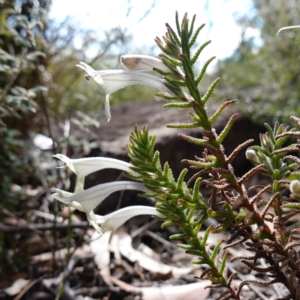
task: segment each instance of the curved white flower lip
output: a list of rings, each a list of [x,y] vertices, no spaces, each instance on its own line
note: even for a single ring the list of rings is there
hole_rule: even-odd
[[[67,167],[69,167],[78,177],[83,178],[88,175],[97,171],[108,168],[117,169],[131,173],[135,173],[129,168],[133,166],[132,165],[124,161],[116,159],[105,157],[92,157],[76,159],[71,159],[66,156],[62,154],[57,154],[52,156],[59,159],[65,163]]]
[[[122,64],[126,69],[134,71],[149,71],[155,68],[167,73],[172,71],[167,67],[167,66],[163,64],[163,62],[159,59],[158,58],[146,55],[133,54],[129,54],[127,55],[123,55],[119,58]]]
[[[103,233],[107,231],[111,231],[113,232],[126,222],[128,220],[133,217],[140,215],[149,215],[161,217],[164,217],[164,215],[158,212],[154,207],[144,206],[130,206],[118,210],[104,216],[96,215],[95,216],[97,224],[101,226]]]
[[[282,31],[285,30],[291,29],[300,28],[300,25],[292,25],[294,26],[289,26],[283,27],[278,30],[277,35]]]
[[[118,181],[114,182],[111,182],[97,185],[81,192],[76,194],[70,193],[62,190],[56,189],[56,193],[52,194],[52,197],[59,201],[63,203],[71,206],[83,212],[88,213],[94,209],[97,206],[106,198],[111,194],[117,191],[124,190],[137,190],[141,191],[146,192],[146,187],[142,183],[131,181]]]

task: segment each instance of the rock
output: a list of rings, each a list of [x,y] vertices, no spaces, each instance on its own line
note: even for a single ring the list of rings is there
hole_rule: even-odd
[[[100,146],[92,151],[88,156],[102,156],[115,158],[129,161],[126,146],[129,142],[129,136],[135,124],[140,128],[145,125],[149,126],[151,135],[156,135],[156,144],[155,148],[160,151],[162,164],[168,160],[176,178],[182,169],[189,166],[180,163],[183,158],[192,159],[196,155],[201,157],[203,149],[197,145],[191,144],[181,139],[178,135],[179,132],[195,137],[202,138],[201,129],[170,129],[165,126],[172,123],[190,123],[191,121],[189,114],[186,110],[174,108],[162,108],[164,101],[150,101],[148,102],[133,102],[112,106],[111,111],[112,119],[108,124],[103,116],[100,128],[93,128],[92,139]],[[259,132],[266,132],[263,127],[253,123],[250,119],[241,114],[236,120],[231,131],[224,141],[225,153],[228,155],[240,144],[249,139],[255,139],[255,144],[259,143]],[[86,188],[104,182],[116,180],[120,174],[118,170],[105,170],[89,175],[86,181]],[[251,168],[251,163],[245,159],[245,149],[238,154],[233,162],[233,166],[237,175],[240,176]],[[233,103],[232,107],[227,107],[223,113],[215,123],[214,127],[217,133],[222,131],[231,116],[236,113]],[[144,204],[147,200],[136,196],[137,194],[130,191],[126,191],[121,206]],[[101,214],[110,211],[112,207],[116,208],[118,201],[116,195],[112,195],[100,206]],[[217,109],[219,105],[209,103],[209,115],[212,115]],[[82,132],[76,135],[78,139],[88,138]],[[189,178],[196,171],[190,170],[186,178]]]
[[[126,145],[129,143],[129,135],[136,123],[140,129],[145,125],[149,126],[151,136],[156,134],[156,149],[160,151],[162,163],[168,160],[176,175],[179,173],[183,166],[181,163],[182,158],[194,159],[194,155],[201,156],[202,150],[200,147],[182,140],[177,134],[181,132],[194,137],[202,138],[201,129],[173,129],[165,127],[169,124],[174,123],[191,123],[191,119],[187,110],[172,108],[161,108],[167,102],[161,101],[153,101],[149,102],[134,102],[112,106],[112,118],[110,122],[102,122],[100,128],[93,130],[97,137],[96,141],[99,145],[100,152],[105,156],[114,157],[128,161]],[[264,127],[253,123],[250,119],[243,115],[239,115],[235,122],[231,131],[224,141],[225,152],[228,155],[240,144],[249,139],[255,139],[256,145],[259,141],[259,132],[265,132]],[[232,108],[228,107],[214,124],[214,128],[218,133],[222,131],[231,116],[236,112],[233,103]],[[245,158],[245,150],[234,159],[233,164],[235,169],[238,174],[250,165]],[[209,115],[213,114],[217,109],[219,105],[213,104],[209,106]]]

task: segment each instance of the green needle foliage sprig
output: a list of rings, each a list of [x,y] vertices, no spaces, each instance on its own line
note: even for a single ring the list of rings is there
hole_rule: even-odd
[[[214,282],[226,284],[226,280],[223,274],[226,259],[225,255],[222,263],[218,266],[215,260],[219,247],[222,245],[219,243],[216,250],[210,255],[206,249],[206,241],[213,227],[209,227],[201,240],[197,237],[204,221],[208,218],[207,210],[207,206],[202,196],[199,191],[200,181],[200,177],[196,180],[193,189],[189,189],[184,179],[188,169],[183,169],[176,182],[172,172],[167,162],[163,167],[160,165],[159,152],[153,150],[155,139],[153,136],[149,136],[146,126],[140,131],[136,126],[130,137],[131,143],[128,147],[130,160],[135,167],[132,169],[141,175],[133,178],[141,180],[150,191],[143,196],[155,198],[157,202],[156,207],[158,211],[167,216],[162,226],[177,225],[181,233],[170,236],[170,239],[182,239],[187,242],[183,244],[178,244],[179,247],[185,249],[188,253],[200,256],[202,260],[195,260],[194,263],[201,264],[207,264],[211,270],[207,275],[209,279],[211,275]]]
[[[253,141],[249,140],[240,145],[228,156],[222,144],[231,129],[238,114],[233,114],[222,131],[217,135],[213,125],[226,108],[236,101],[231,100],[224,103],[209,117],[207,109],[211,95],[221,79],[217,78],[203,95],[199,87],[207,68],[214,57],[206,62],[198,74],[194,73],[194,67],[203,49],[211,42],[206,42],[195,50],[192,49],[204,24],[195,29],[195,16],[190,22],[186,14],[180,24],[176,13],[176,31],[167,23],[167,34],[161,39],[156,37],[156,42],[163,53],[159,56],[170,72],[155,69],[163,78],[165,85],[174,95],[160,92],[158,96],[169,101],[164,107],[181,109],[192,108],[191,123],[184,124],[180,123],[167,125],[171,128],[200,128],[203,137],[199,139],[185,134],[179,134],[184,141],[204,147],[203,155],[195,159],[185,158],[183,162],[200,171],[186,182],[187,169],[184,169],[176,180],[167,162],[161,166],[159,152],[154,151],[155,137],[149,135],[147,126],[141,129],[135,128],[131,135],[128,149],[133,169],[138,175],[131,177],[144,183],[148,190],[147,196],[157,200],[156,209],[164,215],[162,227],[176,225],[179,233],[169,237],[180,240],[179,247],[196,256],[192,263],[208,266],[200,278],[212,281],[212,288],[226,287],[226,291],[221,295],[220,299],[241,299],[240,294],[243,286],[252,283],[266,286],[278,282],[283,283],[291,293],[285,299],[300,299],[300,263],[298,247],[300,243],[297,237],[298,229],[288,229],[285,223],[300,212],[300,189],[289,197],[284,192],[292,181],[300,178],[299,168],[300,160],[291,152],[299,152],[300,145],[297,143],[285,146],[290,136],[300,136],[300,131],[277,124],[272,128],[266,123],[267,133],[260,135],[261,145],[248,148],[245,156],[254,163],[254,167],[240,178],[235,175],[231,162],[239,152],[249,146]],[[231,260],[240,260],[250,269],[265,276],[267,280],[244,280],[237,289],[232,284],[235,273],[227,277],[226,266],[228,258],[227,248],[236,246],[241,245],[252,251],[254,255],[250,257],[236,257]],[[270,184],[266,186],[256,186],[257,194],[251,197],[244,183],[251,175],[260,172],[270,177]],[[207,242],[210,234],[222,232],[230,228],[230,236],[225,246],[221,249],[225,242],[220,240],[212,251],[207,248]],[[202,235],[199,233],[208,217],[217,220],[218,225],[208,227]],[[205,187],[211,189],[211,196],[206,200],[200,192]],[[263,259],[267,267],[258,267],[258,259]],[[263,193],[268,195],[269,201],[260,200]],[[224,253],[220,262],[218,258],[220,250]],[[201,179],[204,174],[208,174],[208,179]],[[300,123],[299,119],[294,118],[295,122]],[[189,187],[194,180],[193,188]]]

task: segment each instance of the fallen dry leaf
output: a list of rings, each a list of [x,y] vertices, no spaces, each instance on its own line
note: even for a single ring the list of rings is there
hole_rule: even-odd
[[[211,284],[211,283],[207,281],[203,281],[190,284],[175,286],[148,287],[135,287],[128,284],[116,278],[111,277],[111,281],[118,286],[128,292],[137,293],[142,293],[142,299],[145,300],[201,300],[205,300],[209,294],[210,290],[204,288]]]
[[[53,259],[53,253],[51,252],[47,252],[45,253],[44,253],[37,255],[31,257],[31,264],[45,262]],[[76,249],[73,255],[73,257],[81,257],[87,255],[91,253],[90,246],[85,244],[83,246]],[[68,252],[68,249],[66,248],[65,248],[55,251],[55,259],[58,260],[63,260],[65,259]],[[75,248],[73,246],[69,251],[72,252],[73,252]]]
[[[4,289],[3,290],[7,295],[12,296],[16,295],[31,281],[23,278],[20,278],[15,281],[14,282],[11,286]]]
[[[150,257],[156,260],[160,260],[160,255],[153,250],[153,249],[142,243],[140,243],[137,248],[137,250]]]
[[[206,281],[200,282],[189,284],[177,286],[150,287],[142,288],[141,291],[143,294],[143,300],[200,300],[205,300],[209,294],[210,290],[204,288],[210,284],[210,283]]]
[[[110,246],[109,244],[110,232],[105,232],[103,236],[101,237],[100,238],[99,234],[95,231],[92,236],[92,240],[90,243],[91,250],[94,255],[94,260],[96,264],[100,271],[100,273],[102,277],[106,284],[110,287],[112,287],[112,284],[110,280],[110,249],[109,251]]]
[[[189,273],[193,270],[191,267],[179,268],[167,265],[161,262],[156,260],[149,256],[137,250],[132,247],[132,239],[130,235],[125,232],[119,232],[119,247],[120,253],[132,262],[138,262],[141,267],[151,272],[156,273],[167,274],[172,272],[174,278],[178,278]]]

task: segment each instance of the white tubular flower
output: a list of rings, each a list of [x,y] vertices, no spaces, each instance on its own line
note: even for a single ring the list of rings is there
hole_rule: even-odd
[[[154,207],[144,206],[131,206],[129,207],[123,208],[104,216],[99,215],[95,215],[96,221],[98,225],[100,225],[103,232],[104,233],[107,231],[111,231],[111,235],[110,239],[115,231],[128,220],[133,217],[140,215],[150,215],[155,216],[164,217],[164,215],[158,212]]]
[[[74,194],[84,191],[84,178],[90,174],[100,170],[110,168],[114,169],[118,169],[130,173],[137,174],[131,170],[132,165],[124,161],[116,159],[104,157],[95,157],[76,159],[71,159],[66,156],[62,154],[57,154],[52,156],[59,159],[65,163],[67,167],[69,167],[77,176]]]
[[[102,234],[101,228],[97,224],[93,210],[97,206],[106,198],[111,194],[117,191],[124,190],[136,190],[146,192],[146,187],[142,183],[130,181],[116,181],[97,185],[84,191],[80,193],[75,194],[67,192],[62,190],[56,189],[56,193],[52,194],[53,198],[61,202],[77,209],[87,214],[87,218],[90,224],[101,234]]]
[[[300,181],[298,180],[293,180],[292,182],[291,180],[290,186],[290,190],[292,193],[293,194],[297,196],[300,196]]]
[[[160,90],[167,93],[172,94],[172,92],[165,86],[163,81],[157,77],[147,74],[135,72],[124,70],[105,70],[97,71],[84,62],[80,62],[80,64],[75,65],[87,72],[86,78],[88,79],[92,78],[100,85],[106,96],[105,101],[105,113],[108,120],[109,121],[111,117],[109,99],[109,95],[127,86],[138,84],[147,85]]]
[[[167,67],[167,66],[163,64],[163,62],[159,59],[151,56],[135,54],[131,54],[127,55],[123,55],[119,58],[122,64],[126,69],[134,71],[149,71],[155,68],[167,73],[172,71]]]

